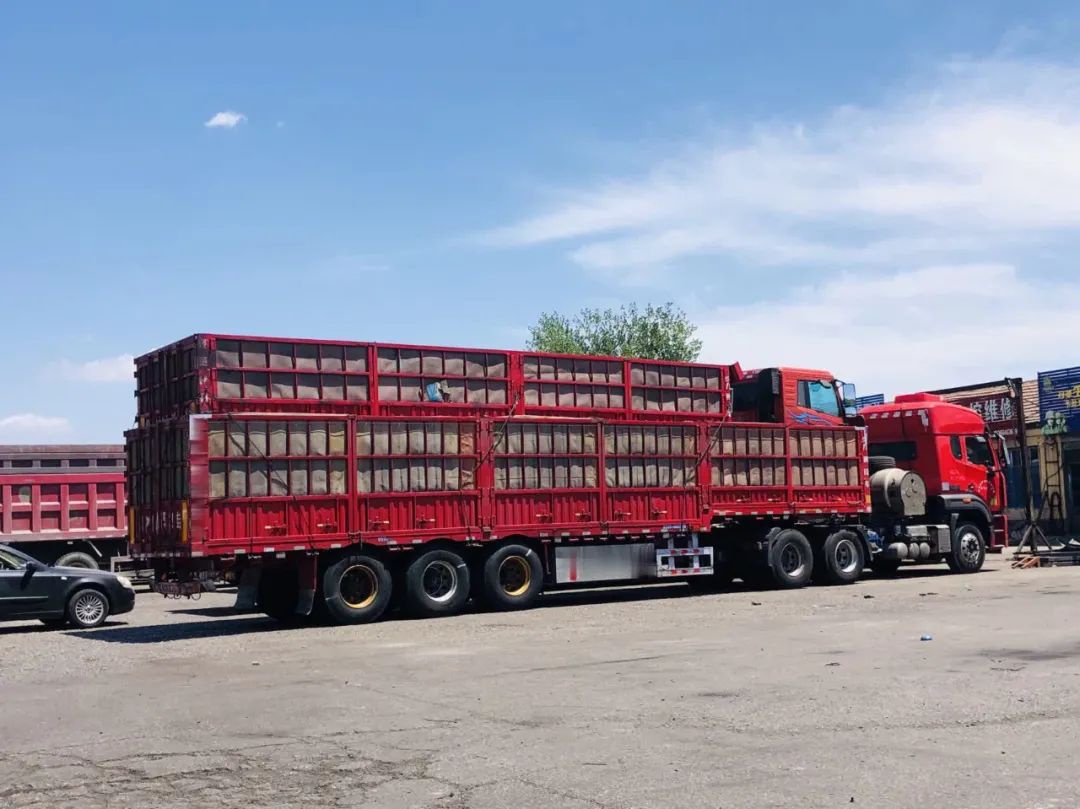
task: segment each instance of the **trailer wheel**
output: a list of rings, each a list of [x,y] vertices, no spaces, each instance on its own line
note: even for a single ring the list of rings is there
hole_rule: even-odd
[[[368,623],[377,620],[385,611],[390,601],[392,588],[391,576],[382,563],[373,557],[362,554],[351,554],[343,557],[326,569],[322,577],[323,602],[329,617],[337,623],[348,624]]]
[[[71,552],[62,556],[56,561],[55,566],[60,567],[67,567],[97,570],[99,566],[96,560],[91,556],[82,552]]]
[[[862,545],[858,536],[850,530],[840,530],[829,535],[823,544],[819,556],[818,573],[825,583],[835,585],[851,584],[859,579],[865,565]]]
[[[956,530],[956,535],[953,539],[953,551],[945,557],[950,570],[957,573],[973,573],[978,571],[982,568],[985,558],[985,541],[979,528],[971,523],[961,523]]]
[[[774,585],[784,589],[793,589],[803,587],[810,581],[813,571],[813,552],[807,537],[795,529],[785,529],[779,533],[773,541],[769,556],[769,564]]]
[[[543,567],[538,554],[530,548],[522,545],[513,544],[501,547],[494,551],[484,563],[482,584],[484,599],[490,607],[500,610],[512,610],[525,609],[533,606],[542,591],[543,583]]]
[[[416,616],[432,616],[453,614],[461,610],[468,600],[470,589],[470,576],[468,566],[459,555],[448,550],[436,549],[423,554],[411,562],[404,575],[406,609]]]

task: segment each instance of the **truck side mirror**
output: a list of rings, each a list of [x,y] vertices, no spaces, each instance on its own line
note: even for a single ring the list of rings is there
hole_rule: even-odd
[[[841,384],[841,394],[845,415],[849,417],[857,415],[856,401],[857,395],[855,384],[845,382]]]

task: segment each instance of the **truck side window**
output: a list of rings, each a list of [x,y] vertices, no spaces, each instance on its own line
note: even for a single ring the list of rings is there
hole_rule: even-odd
[[[798,406],[806,407],[819,412],[838,417],[840,414],[837,396],[834,388],[821,382],[812,380],[799,381],[798,388]]]
[[[987,466],[991,465],[991,455],[988,443],[984,436],[966,436],[965,441],[967,459],[971,463]]]
[[[950,436],[950,442],[951,452],[954,459],[963,460],[962,445],[959,436]]]

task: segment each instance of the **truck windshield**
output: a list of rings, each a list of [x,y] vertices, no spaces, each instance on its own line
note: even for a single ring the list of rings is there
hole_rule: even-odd
[[[840,416],[839,405],[836,392],[832,385],[814,380],[799,382],[799,405],[823,413],[834,416]]]

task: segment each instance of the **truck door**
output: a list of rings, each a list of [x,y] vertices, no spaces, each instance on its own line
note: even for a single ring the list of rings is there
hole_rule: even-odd
[[[976,495],[986,503],[992,512],[1002,510],[1002,496],[1001,487],[994,482],[997,471],[994,466],[993,456],[987,439],[981,435],[970,435],[962,436],[952,435],[950,439],[950,446],[955,463],[956,477],[952,482],[962,492]]]

